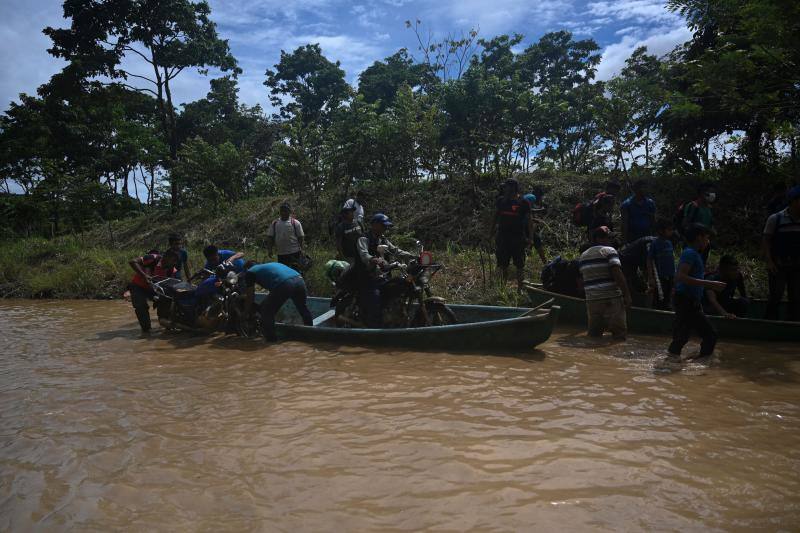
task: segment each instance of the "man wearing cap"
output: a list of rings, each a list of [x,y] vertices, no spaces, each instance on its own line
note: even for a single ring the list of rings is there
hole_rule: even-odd
[[[530,203],[519,196],[519,185],[516,179],[510,178],[505,181],[503,188],[503,196],[497,200],[495,214],[492,224],[490,237],[495,235],[497,265],[500,270],[503,282],[507,282],[509,264],[513,260],[515,267],[518,287],[521,292],[524,275],[525,252],[529,231],[531,211]]]
[[[766,319],[777,319],[779,314],[779,308],[784,292],[788,292],[789,305],[788,320],[800,321],[800,185],[790,188],[787,194],[789,205],[783,210],[773,214],[768,218],[764,229],[762,247],[766,260],[769,273],[769,297]]]
[[[606,330],[611,332],[615,340],[625,340],[627,332],[626,308],[631,307],[631,296],[621,268],[621,262],[617,251],[610,245],[612,234],[607,226],[599,226],[592,234],[592,246],[582,253],[579,260],[579,266],[585,291],[588,320],[588,335],[592,337],[601,337]]]
[[[387,254],[396,259],[411,259],[415,256],[396,247],[384,236],[387,230],[393,225],[388,216],[382,213],[377,213],[371,218],[369,231],[357,241],[356,248],[358,256],[355,265],[359,289],[359,305],[362,314],[362,318],[368,327],[381,328],[383,323],[382,314],[381,295],[380,291],[382,286],[386,281],[386,268],[389,263],[386,259]]]
[[[280,207],[280,216],[272,222],[267,231],[267,251],[269,256],[272,256],[274,248],[277,248],[277,261],[288,266],[295,266],[299,264],[304,241],[304,232],[300,221],[291,216],[291,207],[288,202],[284,202]]]
[[[356,208],[352,206],[344,206],[341,211],[341,219],[334,230],[334,234],[336,246],[339,257],[353,264],[358,256],[357,247],[357,243],[364,233],[363,228],[361,223],[355,221],[355,216]]]

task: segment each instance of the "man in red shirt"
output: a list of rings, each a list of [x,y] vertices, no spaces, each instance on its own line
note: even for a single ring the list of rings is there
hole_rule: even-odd
[[[528,232],[530,221],[531,207],[529,202],[519,196],[519,184],[516,179],[510,178],[505,181],[503,188],[503,196],[497,200],[490,236],[495,238],[497,263],[504,285],[507,280],[509,264],[513,260],[516,270],[518,288],[521,292],[524,274],[525,249],[528,242]]]
[[[161,255],[151,253],[132,260],[129,263],[135,274],[129,285],[131,300],[138,321],[143,333],[149,332],[151,328],[151,323],[149,311],[149,302],[154,294],[152,283],[154,278],[162,278],[173,277],[176,272],[175,266],[178,262],[180,256],[171,248]]]

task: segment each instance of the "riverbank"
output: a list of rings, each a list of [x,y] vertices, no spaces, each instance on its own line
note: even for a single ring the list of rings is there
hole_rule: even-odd
[[[28,238],[4,242],[0,250],[0,298],[120,298],[131,275],[128,261],[152,248],[164,249],[168,233],[178,233],[185,236],[193,269],[201,265],[201,248],[211,242],[245,252],[251,259],[266,260],[264,238],[269,222],[276,217],[278,205],[288,198],[293,204],[297,218],[303,222],[314,264],[307,276],[312,293],[326,297],[332,289],[324,274],[324,263],[335,256],[328,225],[343,197],[326,193],[315,199],[309,196],[252,198],[216,212],[190,208],[173,214],[165,210],[152,210],[138,216],[99,224],[88,232],[50,239]],[[385,211],[397,222],[391,239],[400,246],[411,248],[417,238],[447,267],[432,280],[435,292],[453,302],[483,304],[522,304],[512,287],[499,286],[493,258],[486,245],[497,181],[486,178],[473,182],[454,183],[434,182],[407,187],[371,186],[369,211]],[[720,200],[715,206],[717,233],[712,265],[725,252],[736,256],[740,261],[748,288],[755,297],[766,295],[766,271],[757,251],[762,215],[757,208],[765,202],[757,193],[748,194],[737,184],[735,196],[720,186]],[[536,186],[543,188],[546,210],[540,215],[546,256],[575,257],[585,231],[569,222],[572,207],[602,188],[607,177],[541,173],[518,176],[526,192]],[[692,197],[692,188],[701,178],[650,178],[650,191],[659,206],[659,215],[669,218],[681,201]],[[527,279],[538,280],[542,264],[532,255],[526,267]]]

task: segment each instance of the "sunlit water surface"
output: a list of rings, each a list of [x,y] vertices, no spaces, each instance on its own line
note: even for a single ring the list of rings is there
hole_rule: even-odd
[[[720,343],[717,363],[660,370],[665,338],[640,338],[619,346],[593,347],[578,333],[560,333],[536,351],[518,356],[460,355],[289,343],[268,346],[259,341],[157,333],[141,337],[129,306],[122,302],[54,302],[0,301],[0,530],[227,530],[337,531],[442,529],[547,530],[625,529],[718,530],[743,529],[796,530],[800,524],[800,354],[797,346]]]

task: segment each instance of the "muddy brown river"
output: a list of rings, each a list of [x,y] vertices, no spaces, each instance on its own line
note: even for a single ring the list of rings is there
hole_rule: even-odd
[[[663,338],[636,338],[621,346],[592,347],[579,332],[561,332],[538,350],[517,357],[462,355],[291,343],[266,345],[259,341],[156,333],[142,338],[129,305],[122,302],[0,302],[0,530],[272,531],[479,530],[796,530],[800,525],[800,352],[796,345],[747,345],[720,341],[718,362],[663,371],[659,364],[666,342]]]

